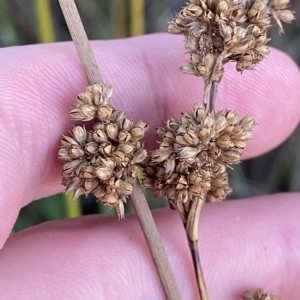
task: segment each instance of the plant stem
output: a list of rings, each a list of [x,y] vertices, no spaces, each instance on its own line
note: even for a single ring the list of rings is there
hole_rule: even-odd
[[[59,0],[60,5],[63,13],[70,32],[72,38],[79,56],[81,62],[83,66],[87,77],[90,84],[103,83],[103,80],[99,70],[92,50],[80,17],[76,6],[74,0]]]
[[[191,241],[188,236],[188,240],[191,253],[193,261],[194,268],[197,280],[198,287],[201,299],[202,300],[209,300],[208,292],[206,286],[202,269],[200,261],[198,246],[198,240],[196,241]]]
[[[199,198],[193,201],[187,213],[187,220],[185,226],[189,245],[192,256],[197,281],[200,294],[201,300],[209,300],[208,294],[203,274],[198,250],[198,235],[199,221],[200,213],[205,202],[205,195],[203,198]]]
[[[181,298],[177,285],[168,260],[162,244],[150,210],[141,188],[137,181],[132,181],[133,189],[131,196],[132,201],[142,229],[153,259],[163,287],[167,300],[180,300]],[[103,82],[100,72],[98,68],[85,31],[75,4],[74,0],[59,0],[60,5],[67,23],[70,32],[87,77],[90,84],[101,83]]]
[[[214,110],[216,98],[218,86],[218,82],[216,81],[212,81],[212,83],[210,91],[210,103],[209,110],[210,112],[214,112]]]
[[[66,213],[65,213],[67,218],[74,218],[82,215],[82,211],[80,201],[72,201],[73,194],[72,191],[67,192],[69,193],[64,194],[65,207]]]
[[[130,180],[130,182],[133,186],[135,193],[132,193],[131,197],[132,203],[139,220],[140,224],[149,247],[150,251],[161,281],[166,295],[167,299],[181,299],[179,291],[173,274],[164,249],[162,244],[148,205],[138,180]]]

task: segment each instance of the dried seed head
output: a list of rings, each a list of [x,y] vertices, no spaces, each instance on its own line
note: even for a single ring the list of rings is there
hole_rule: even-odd
[[[67,186],[67,190],[74,190],[74,199],[83,194],[93,193],[97,198],[111,208],[116,207],[118,214],[122,219],[124,212],[123,203],[132,191],[132,185],[125,180],[128,178],[136,178],[140,169],[140,164],[147,158],[147,153],[140,140],[148,129],[147,123],[140,121],[135,124],[127,118],[124,112],[120,112],[116,113],[114,108],[109,104],[109,100],[112,94],[112,89],[108,86],[96,84],[88,87],[86,92],[78,95],[76,106],[72,111],[76,110],[83,114],[84,106],[89,106],[96,107],[96,112],[93,118],[98,114],[98,123],[95,123],[92,130],[87,131],[84,127],[78,126],[74,127],[71,136],[64,136],[61,141],[61,146],[58,153],[58,158],[63,164],[63,185]],[[87,116],[78,120],[88,121]],[[100,113],[103,113],[100,118]]]
[[[279,33],[279,34],[284,33],[281,21],[288,23],[290,23],[295,19],[294,14],[293,12],[287,9],[291,1],[287,0],[273,0],[270,9],[271,16],[276,28]]]
[[[87,87],[86,92],[79,94],[73,108],[70,113],[72,119],[78,121],[89,121],[97,117],[99,119],[103,121],[110,120],[114,112],[114,108],[110,104],[110,99],[112,95],[112,87],[105,85],[95,84]]]
[[[268,294],[263,291],[264,290],[259,289],[255,292],[247,291],[243,294],[242,298],[245,300],[279,300],[282,299],[278,297],[271,294]]]
[[[294,19],[294,15],[290,10],[286,9],[290,0],[276,0],[272,1],[258,0],[190,0],[186,7],[182,9],[169,25],[168,29],[169,33],[176,34],[183,34],[186,38],[186,43],[185,48],[190,54],[190,59],[189,63],[181,68],[184,73],[191,74],[203,77],[207,85],[214,81],[220,82],[224,71],[224,64],[229,61],[236,61],[236,69],[241,72],[246,69],[251,69],[269,53],[268,49],[265,45],[269,40],[267,37],[267,30],[270,26],[272,18],[279,33],[283,32],[281,21],[286,22],[290,22]]]
[[[180,121],[172,119],[168,120],[165,127],[157,130],[161,140],[159,149],[152,153],[150,162],[145,170],[147,176],[143,182],[146,187],[152,189],[155,196],[166,196],[171,200],[182,202],[192,201],[196,199],[202,199],[206,195],[211,202],[217,202],[223,200],[232,190],[228,184],[228,176],[226,167],[240,162],[241,155],[245,146],[245,142],[251,138],[252,134],[252,128],[255,124],[254,119],[250,116],[241,118],[233,111],[225,110],[215,113],[207,112],[203,104],[195,104],[193,113],[183,113]]]

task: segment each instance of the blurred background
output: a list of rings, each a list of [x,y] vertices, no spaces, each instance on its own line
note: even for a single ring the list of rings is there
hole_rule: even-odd
[[[157,32],[166,32],[168,23],[185,4],[186,0],[77,0],[76,2],[89,39],[111,39]],[[233,188],[233,192],[227,200],[266,194],[290,191],[300,191],[300,127],[298,127],[292,136],[281,145],[272,151],[255,159],[244,161],[230,172],[230,184]],[[69,33],[57,0],[0,0],[0,47],[71,40]],[[15,232],[36,224],[49,220],[65,218],[94,213],[115,214],[114,210],[109,210],[92,197],[83,197],[75,202],[70,201],[71,195],[60,194],[33,202],[22,209],[14,228]],[[271,39],[270,45],[280,49],[287,53],[300,65],[300,5],[299,0],[291,0],[292,11],[295,11],[296,19],[292,24],[284,24],[285,35],[279,36],[274,29],[269,30]],[[146,194],[152,209],[168,205],[165,201],[159,201],[148,194]],[[133,211],[131,205],[126,205],[127,212]]]

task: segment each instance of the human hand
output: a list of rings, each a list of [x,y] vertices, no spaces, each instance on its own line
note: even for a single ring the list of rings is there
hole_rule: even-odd
[[[0,253],[0,299],[85,299],[163,299],[163,293],[147,247],[135,216],[126,214],[126,220],[119,222],[116,217],[90,216],[45,223],[8,237],[21,207],[36,199],[62,191],[61,180],[61,166],[56,159],[60,137],[71,130],[72,126],[69,115],[69,110],[78,93],[84,91],[87,83],[73,43],[59,43],[50,45],[4,48],[0,50],[0,96],[1,164],[0,187],[0,244],[3,248]],[[246,289],[262,287],[289,300],[298,299],[300,294],[300,245],[299,194],[281,194],[227,202],[216,205],[207,204],[201,214],[200,227],[200,251],[205,277],[212,300],[226,300],[239,299],[239,295]],[[177,70],[185,61],[182,51],[183,43],[181,37],[160,34],[124,40],[93,42],[92,46],[105,81],[114,86],[113,104],[118,108],[125,110],[131,119],[147,121],[151,128],[146,137],[148,149],[153,149],[155,144],[154,130],[170,116],[179,116],[181,111],[192,110],[192,104],[201,98],[203,88],[202,79],[185,75]],[[298,123],[300,114],[300,76],[298,68],[287,56],[273,49],[269,57],[258,66],[256,71],[246,71],[242,76],[235,71],[233,65],[229,65],[219,88],[216,110],[227,108],[237,111],[242,115],[250,114],[256,118],[253,140],[247,144],[244,159],[257,156],[275,147],[289,135]],[[165,209],[154,212],[154,216],[178,283],[183,299],[197,299],[198,292],[186,238],[180,219],[176,212]]]

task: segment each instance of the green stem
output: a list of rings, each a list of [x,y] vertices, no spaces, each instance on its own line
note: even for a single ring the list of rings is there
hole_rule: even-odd
[[[69,192],[66,194],[64,194],[64,199],[66,211],[66,214],[67,218],[72,218],[77,217],[82,215],[80,201],[72,201],[73,192]]]

